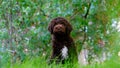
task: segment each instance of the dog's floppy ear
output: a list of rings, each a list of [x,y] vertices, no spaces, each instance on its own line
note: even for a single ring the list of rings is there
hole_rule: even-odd
[[[53,30],[55,22],[53,19],[48,26],[48,29],[51,34],[53,34]]]
[[[70,34],[71,30],[72,32],[72,27],[70,23],[67,21],[66,24],[67,31],[66,29],[67,34]]]
[[[52,26],[51,22],[48,26],[48,29],[51,34],[53,33]]]

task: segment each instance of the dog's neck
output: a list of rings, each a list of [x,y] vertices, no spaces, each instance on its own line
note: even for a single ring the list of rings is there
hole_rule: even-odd
[[[54,39],[58,41],[62,41],[60,42],[64,41],[67,41],[69,39],[70,35],[52,35],[52,39]]]

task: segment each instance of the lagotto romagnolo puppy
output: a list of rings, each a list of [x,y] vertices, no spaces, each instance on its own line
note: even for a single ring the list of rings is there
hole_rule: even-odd
[[[50,23],[48,27],[49,32],[51,33],[52,41],[52,54],[50,58],[50,62],[51,64],[54,60],[56,62],[54,63],[59,63],[60,62],[64,63],[66,60],[70,62],[77,61],[77,54],[75,46],[73,40],[70,35],[71,31],[72,31],[72,27],[70,23],[64,18],[60,17],[56,17],[58,18],[54,18]]]

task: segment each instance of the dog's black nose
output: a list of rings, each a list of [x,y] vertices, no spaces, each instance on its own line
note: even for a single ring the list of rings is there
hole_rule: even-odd
[[[58,25],[54,28],[58,31],[60,31],[62,29],[62,25]]]

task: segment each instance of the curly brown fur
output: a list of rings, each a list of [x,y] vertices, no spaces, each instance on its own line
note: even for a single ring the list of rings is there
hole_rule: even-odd
[[[70,33],[72,31],[72,27],[70,23],[64,18],[60,17],[56,17],[58,18],[53,19],[50,23],[48,27],[49,32],[51,33],[52,39],[52,54],[50,59],[50,63],[54,61],[57,63],[62,62],[63,64],[66,59],[66,58],[63,57],[62,54],[62,50],[65,46],[68,50],[67,53],[68,58],[67,56],[67,60],[68,60],[72,61],[77,60],[77,54],[76,49],[74,45],[73,39],[71,38]]]

